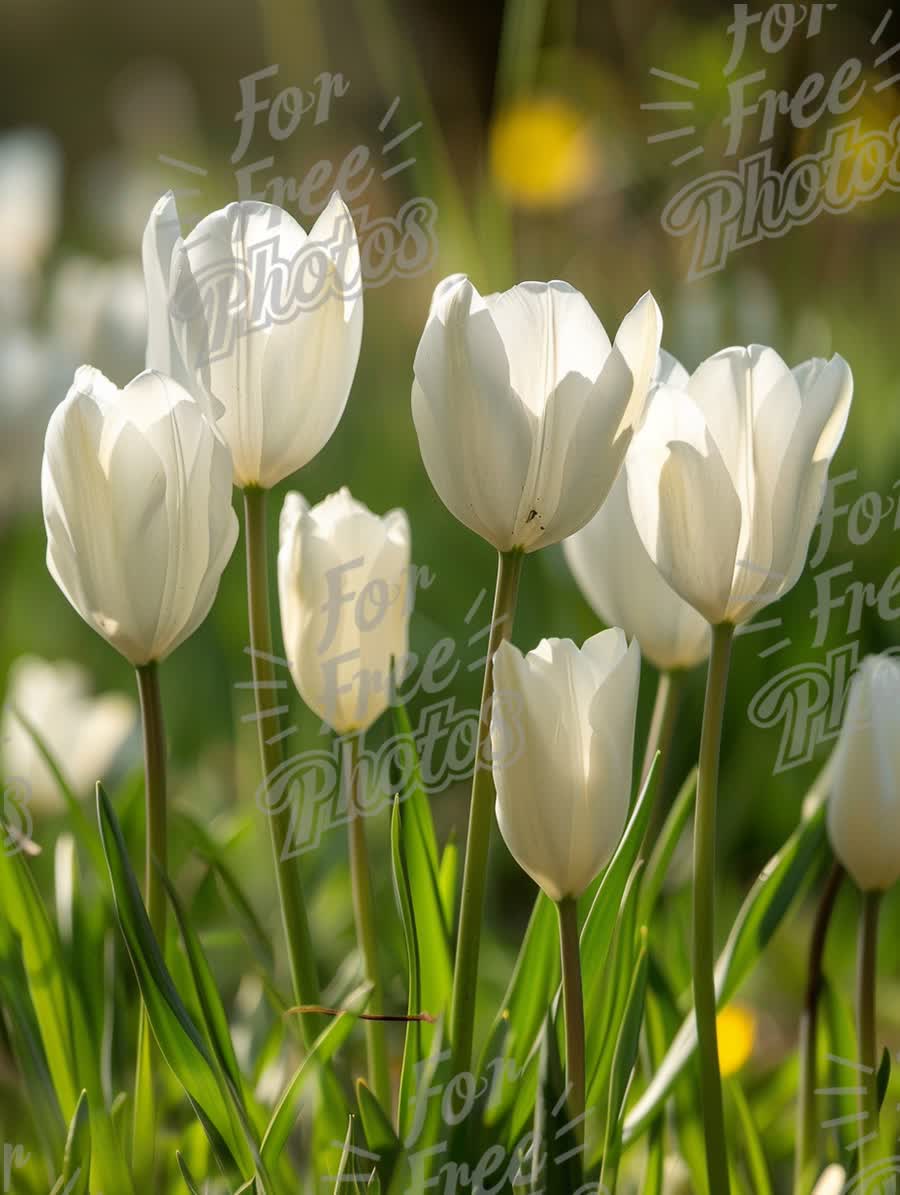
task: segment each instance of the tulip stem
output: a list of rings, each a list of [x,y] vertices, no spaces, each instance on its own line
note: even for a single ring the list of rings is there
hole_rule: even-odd
[[[145,897],[151,928],[164,955],[167,900],[163,878],[167,872],[167,794],[165,730],[157,663],[151,662],[136,668],[143,736],[146,835],[145,858]],[[132,1147],[135,1172],[152,1180],[154,1163],[157,1115],[153,1073],[157,1058],[146,1009],[142,1007],[140,1016],[135,1081]]]
[[[642,768],[639,788],[643,788],[657,751],[661,754],[657,784],[660,791],[663,772],[671,744],[683,687],[684,671],[660,672]]]
[[[565,1010],[566,1069],[569,1113],[578,1142],[582,1144],[584,1136],[585,1092],[585,1031],[577,904],[574,898],[568,897],[558,902],[564,1006]]]
[[[701,737],[694,831],[693,924],[693,980],[701,1078],[701,1098],[709,1189],[717,1195],[728,1195],[730,1186],[716,1020],[717,1004],[715,985],[715,875],[717,792],[722,731],[731,649],[734,627],[724,623],[711,627],[711,644]]]
[[[860,1144],[860,1170],[877,1158],[879,1109],[877,1087],[876,1004],[877,951],[878,927],[882,893],[875,890],[862,893],[858,955],[857,984],[857,1022],[860,1062],[864,1070],[864,1078],[861,1084],[865,1091],[860,1097],[863,1133]]]
[[[511,636],[523,559],[521,550],[499,553],[496,589],[488,642],[475,757],[464,868],[459,929],[455,960],[451,1012],[451,1041],[455,1074],[468,1073],[471,1063],[481,934],[488,854],[495,793],[490,763],[485,758],[485,748],[489,740],[491,705],[493,694],[493,657],[501,642]]]
[[[815,1108],[815,1095],[817,1076],[817,1047],[819,1002],[823,980],[823,964],[826,939],[837,897],[845,875],[843,867],[835,861],[827,878],[817,909],[810,941],[807,984],[799,1036],[800,1073],[797,1124],[797,1144],[794,1175],[794,1195],[809,1195],[819,1173],[819,1160],[817,1154],[817,1120]]]
[[[146,824],[145,895],[150,923],[162,951],[165,951],[165,931],[167,904],[163,878],[167,872],[167,817],[166,740],[157,664],[151,662],[136,668],[142,723],[144,759]]]
[[[316,1005],[320,1004],[320,992],[303,890],[298,856],[290,854],[291,815],[289,805],[272,799],[268,790],[272,777],[283,763],[282,742],[279,737],[280,716],[272,711],[269,696],[276,686],[270,615],[266,521],[266,490],[251,487],[243,491],[244,503],[249,624],[253,679],[259,742],[266,792],[266,809],[274,858],[277,887],[283,925],[286,938],[294,999],[298,1005]],[[307,1044],[313,1040],[316,1030],[313,1017],[301,1017],[300,1030]]]
[[[383,990],[378,959],[372,879],[365,829],[363,803],[360,799],[363,782],[361,760],[364,737],[363,732],[345,737],[343,744],[344,781],[348,812],[349,850],[352,895],[357,941],[363,959],[365,978],[373,986],[366,1012],[379,1016],[383,1013]],[[391,1095],[385,1024],[379,1021],[367,1020],[365,1024],[369,1080],[374,1093],[386,1114],[390,1117]]]

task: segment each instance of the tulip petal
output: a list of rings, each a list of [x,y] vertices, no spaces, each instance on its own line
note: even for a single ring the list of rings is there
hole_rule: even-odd
[[[683,391],[662,385],[654,390],[643,424],[635,438],[626,462],[629,503],[644,547],[672,588],[712,623],[720,622],[727,613],[741,528],[741,504],[722,457],[699,408]]]
[[[632,387],[619,429],[619,434],[635,426],[642,417],[650,385],[658,366],[663,325],[662,313],[649,290],[642,296],[623,320],[616,334],[614,345],[622,354],[632,375]]]

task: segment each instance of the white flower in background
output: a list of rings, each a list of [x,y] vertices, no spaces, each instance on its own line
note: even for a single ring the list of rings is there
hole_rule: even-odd
[[[49,133],[35,129],[20,129],[0,135],[0,313],[9,318],[22,318],[31,306],[35,284],[44,261],[56,238],[60,211],[62,163],[59,147]]]
[[[839,739],[832,758],[831,789],[827,812],[828,830],[834,852],[862,891],[889,890],[900,878],[900,661],[887,655],[865,657],[853,679]]]
[[[824,497],[828,468],[843,435],[852,397],[852,374],[842,357],[809,361],[791,371],[771,348],[728,348],[707,359],[682,385],[661,384],[653,388],[643,423],[635,437],[626,468],[629,503],[637,530],[649,555],[672,588],[712,623],[740,624],[793,587],[805,566],[809,542]]]
[[[85,620],[135,666],[164,659],[202,623],[208,613],[237,538],[239,524],[231,505],[230,463],[227,450],[193,398],[170,379],[153,372],[142,373],[121,391],[93,367],[80,368],[65,400],[54,411],[47,430],[42,478],[48,568],[67,598]]]
[[[832,1164],[827,1167],[820,1177],[811,1195],[843,1195],[847,1178],[845,1170],[839,1164]],[[864,1195],[863,1189],[859,1188],[859,1195]],[[889,1177],[885,1171],[884,1178]]]
[[[85,256],[76,256],[65,261],[55,273],[51,287],[49,317],[50,329],[57,343],[69,353],[75,366],[82,361],[90,361],[117,385],[123,386],[144,368],[147,338],[147,313],[145,288],[140,263],[132,258],[106,262]]]
[[[137,703],[123,694],[92,695],[89,674],[76,663],[65,661],[50,662],[33,656],[23,656],[14,661],[10,668],[0,733],[0,755],[4,780],[21,779],[26,783],[30,803],[37,811],[54,812],[65,806],[57,783],[33,739],[15,713],[19,712],[37,732],[77,796],[91,795],[96,781],[105,778],[137,725]]]
[[[629,635],[638,638],[642,656],[663,671],[692,668],[708,657],[710,629],[706,620],[668,585],[646,551],[635,526],[628,497],[625,469],[620,472],[605,502],[589,523],[562,543],[566,560],[586,600],[600,619],[608,625],[620,627]],[[672,355],[661,352],[656,378],[678,384],[687,381],[688,374]]]
[[[694,1195],[694,1188],[693,1179],[689,1167],[682,1157],[671,1153],[664,1159],[662,1195]]]
[[[587,640],[580,651],[570,639],[546,639],[525,656],[506,640],[497,650],[493,663],[495,694],[490,724],[497,819],[505,842],[517,862],[554,901],[580,896],[610,859],[624,830],[631,796],[635,722],[641,659],[636,640],[629,645],[623,632],[614,627]]]
[[[204,218],[183,240],[173,195],[164,196],[153,209],[144,234],[143,258],[149,308],[148,366],[171,374],[208,404],[232,453],[235,485],[269,488],[307,464],[328,442],[343,414],[359,358],[363,319],[359,251],[352,217],[337,192],[307,234],[291,215],[278,206],[249,201],[234,203]]]
[[[0,527],[12,516],[36,507],[40,499],[40,465],[46,426],[62,388],[67,385],[72,375],[67,360],[54,341],[23,326],[0,332]]]
[[[406,513],[398,508],[379,518],[343,488],[312,508],[299,493],[288,493],[281,512],[278,578],[283,639],[294,682],[306,705],[340,734],[369,728],[389,704],[391,658],[399,681],[403,676],[408,651],[410,530]]]
[[[644,402],[658,354],[662,320],[653,296],[645,295],[624,319],[613,344],[584,296],[564,282],[525,282],[503,293],[482,297],[465,276],[453,275],[437,286],[415,359],[412,409],[423,462],[436,491],[453,516],[501,551],[521,548],[528,553],[563,539],[583,526],[601,505],[615,479]]]

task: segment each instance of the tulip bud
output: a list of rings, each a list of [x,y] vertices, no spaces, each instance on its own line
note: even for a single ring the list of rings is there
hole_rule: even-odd
[[[865,657],[853,679],[844,720],[834,755],[827,817],[828,831],[835,854],[862,891],[889,890],[900,878],[900,662],[889,655]]]
[[[805,566],[809,541],[824,498],[828,467],[842,437],[852,397],[852,375],[845,361],[837,355],[827,362],[816,358],[791,371],[771,348],[727,348],[701,364],[683,385],[663,384],[654,387],[626,465],[629,502],[637,529],[648,553],[672,588],[713,624],[740,624],[793,587]]]
[[[501,833],[516,861],[554,901],[580,896],[610,859],[623,832],[630,802],[635,724],[641,658],[636,640],[628,645],[624,633],[616,627],[593,636],[579,650],[571,640],[546,639],[525,656],[507,641],[500,645],[492,661],[495,691],[491,723],[492,767],[497,796],[496,811]]]
[[[227,450],[193,398],[170,378],[150,371],[141,374],[121,390],[94,368],[81,366],[64,401],[55,410],[47,427],[42,474],[43,510],[48,539],[47,568],[70,602],[86,621],[136,667],[165,658],[201,624],[208,613],[238,535],[237,518],[231,506],[230,465]]]
[[[406,513],[396,508],[380,518],[352,497],[346,486],[311,509],[300,493],[288,493],[281,512],[278,581],[283,638],[295,685],[307,706],[340,734],[368,729],[389,705],[392,657],[400,680],[407,658],[409,609],[410,531]]]
[[[709,626],[705,619],[666,583],[644,547],[634,523],[628,498],[626,474],[621,470],[605,502],[589,523],[562,543],[566,560],[583,594],[598,617],[609,626],[620,626],[628,636],[637,637],[642,655],[662,671],[692,668],[707,657],[709,650]],[[674,358],[661,352],[659,368],[667,377],[687,379],[687,373]]]
[[[464,276],[447,277],[436,290],[416,356],[412,408],[422,458],[435,490],[454,516],[501,551],[520,549],[530,552],[563,539],[585,524],[601,505],[615,479],[642,408],[659,349],[662,319],[653,297],[646,294],[622,323],[613,345],[584,296],[563,282],[525,282],[506,292],[482,297]]]
[[[811,1195],[843,1195],[847,1178],[844,1168],[837,1164],[832,1164],[827,1167],[820,1177]],[[861,1187],[858,1195],[864,1195]],[[888,1178],[887,1172],[883,1177]]]
[[[148,366],[170,372],[211,409],[232,455],[235,485],[270,488],[314,458],[332,436],[345,408],[360,352],[363,316],[359,250],[352,216],[336,192],[308,234],[282,207],[255,201],[237,202],[207,216],[182,241],[175,202],[170,193],[161,199],[151,214],[144,237],[144,265],[149,307]]]

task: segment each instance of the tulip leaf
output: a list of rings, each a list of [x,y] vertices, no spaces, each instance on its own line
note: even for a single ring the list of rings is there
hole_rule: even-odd
[[[716,991],[719,1008],[728,1003],[757,961],[795,899],[803,892],[826,857],[825,810],[823,806],[798,828],[762,871],[742,906],[716,967]],[[696,1018],[692,1011],[684,1020],[656,1074],[626,1120],[624,1139],[626,1144],[640,1134],[661,1110],[666,1096],[697,1048]]]
[[[601,1186],[607,1177],[617,1175],[621,1149],[621,1122],[624,1105],[638,1053],[639,1040],[644,1014],[648,970],[647,933],[644,928],[640,948],[630,985],[611,1063],[606,1129],[601,1177]],[[609,1185],[612,1190],[615,1184],[613,1179]]]
[[[420,1011],[426,1011],[435,1017],[442,1015],[448,1006],[452,985],[452,950],[442,891],[437,843],[428,799],[421,776],[415,741],[405,708],[400,702],[392,708],[396,735],[405,745],[410,755],[411,765],[402,780],[403,812],[400,822],[401,847],[407,875],[408,888],[420,957],[428,959],[428,966],[420,970]],[[423,1026],[420,1037],[425,1051],[429,1048],[433,1032],[431,1026]]]
[[[748,1101],[738,1080],[733,1078],[725,1081],[725,1090],[734,1107],[743,1140],[746,1163],[754,1195],[773,1195],[773,1190],[761,1138]]]
[[[181,1084],[206,1131],[219,1162],[226,1169],[236,1167],[246,1176],[255,1171],[252,1155],[245,1138],[235,1125],[234,1112],[227,1100],[224,1080],[202,1035],[190,1017],[173,981],[151,927],[128,856],[121,830],[110,802],[102,786],[97,784],[98,814],[117,915],[155,1037],[166,1060]]]
[[[376,1166],[379,1177],[384,1184],[389,1184],[397,1161],[403,1151],[403,1147],[379,1101],[363,1079],[358,1079],[356,1089],[361,1123],[368,1148],[379,1157]]]
[[[459,847],[455,839],[455,832],[451,832],[451,836],[445,846],[441,859],[438,876],[439,886],[445,924],[449,935],[452,940],[456,920],[457,902],[457,885],[459,865]]]
[[[371,985],[367,983],[360,986],[349,998],[338,1016],[329,1022],[312,1044],[281,1096],[264,1135],[260,1151],[263,1162],[269,1169],[274,1169],[296,1123],[305,1086],[322,1066],[326,1065],[346,1041],[371,995]]]
[[[200,1191],[198,1186],[191,1173],[187,1163],[184,1157],[180,1151],[176,1151],[176,1159],[183,1179],[188,1189],[190,1195],[200,1195]]]
[[[545,1019],[540,1039],[537,1096],[534,1107],[533,1132],[531,1156],[531,1184],[527,1190],[537,1195],[570,1195],[582,1188],[581,1159],[582,1148],[577,1141],[584,1124],[577,1118],[570,1118],[566,1103],[567,1087],[558,1048],[555,1027],[549,1012]]]
[[[673,803],[648,861],[643,882],[639,910],[639,919],[642,924],[650,924],[651,917],[662,889],[671,860],[689,818],[696,795],[697,771],[695,766],[687,777]]]
[[[541,890],[537,897],[504,998],[488,1037],[480,1063],[480,1072],[484,1074],[491,1065],[495,1067],[494,1086],[486,1116],[487,1124],[498,1123],[512,1108],[520,1089],[519,1081],[527,1059],[539,1036],[548,1007],[559,984],[561,967],[557,910],[553,902]],[[500,1052],[497,1058],[491,1056],[498,1043]]]
[[[89,1195],[89,1183],[91,1156],[90,1116],[87,1092],[83,1090],[77,1104],[70,1127],[65,1149],[62,1172],[50,1195]]]

